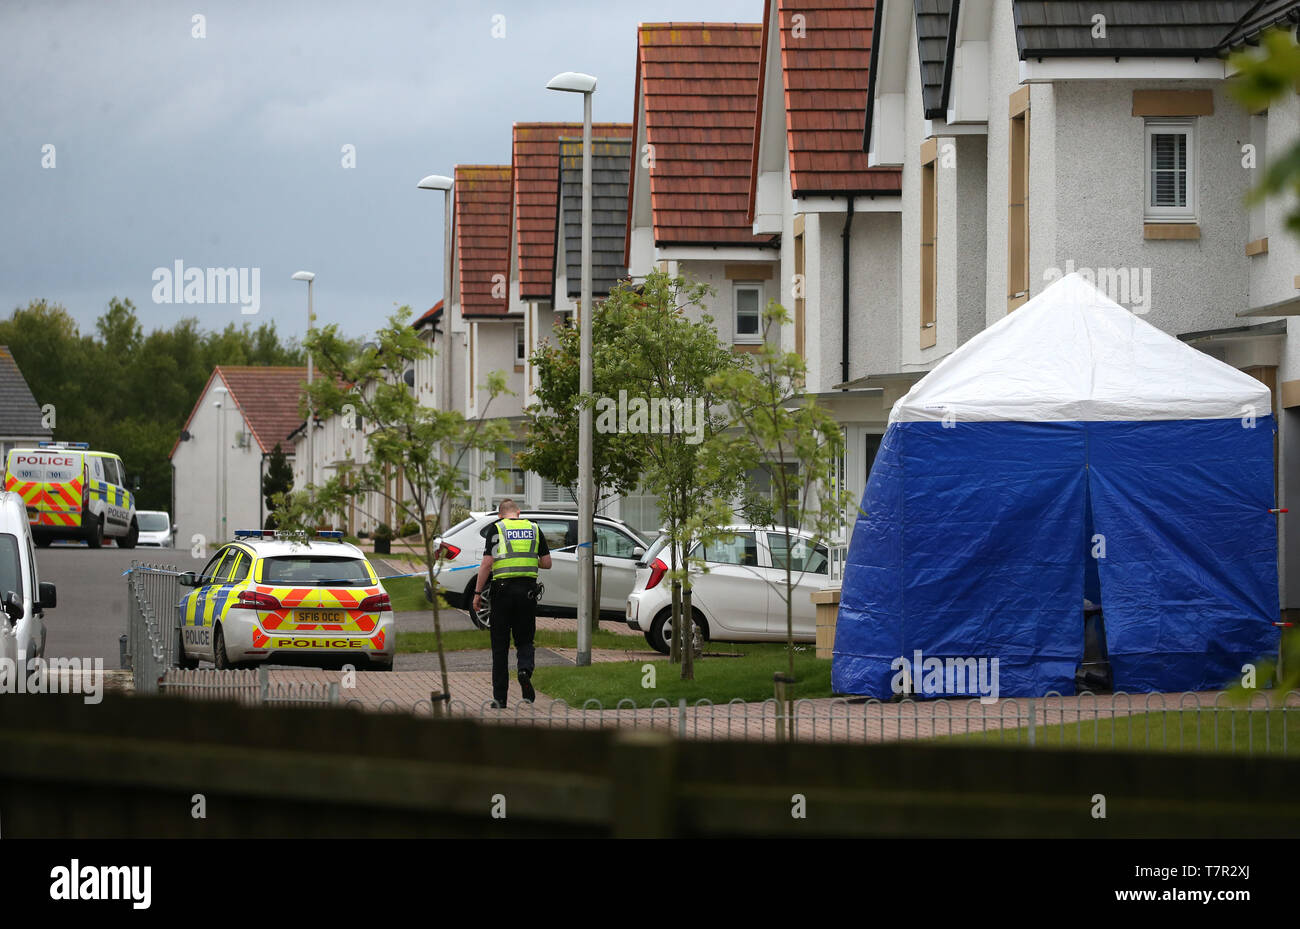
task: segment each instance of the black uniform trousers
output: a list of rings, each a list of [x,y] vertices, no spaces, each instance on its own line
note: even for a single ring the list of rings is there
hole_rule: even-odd
[[[533,672],[535,664],[534,643],[536,628],[536,602],[528,595],[537,581],[532,577],[517,577],[491,581],[490,606],[490,635],[492,650],[492,674],[493,696],[499,706],[506,707],[509,681],[508,656],[511,636],[513,635],[519,671]]]

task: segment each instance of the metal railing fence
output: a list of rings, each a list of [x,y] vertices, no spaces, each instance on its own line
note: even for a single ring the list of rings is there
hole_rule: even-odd
[[[268,667],[253,669],[221,670],[172,668],[159,683],[159,693],[203,700],[228,700],[247,705],[338,705],[340,701],[340,684],[332,682],[271,681]]]
[[[134,687],[137,693],[157,693],[160,681],[170,669],[176,667],[179,661],[180,638],[178,605],[179,599],[178,568],[174,565],[155,564],[133,561],[127,575],[127,625],[126,640],[122,655],[123,667],[132,670]]]

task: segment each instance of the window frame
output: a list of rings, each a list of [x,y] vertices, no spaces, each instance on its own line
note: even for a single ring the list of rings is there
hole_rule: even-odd
[[[919,346],[923,349],[933,347],[937,344],[938,200],[938,179],[937,138],[927,139],[921,146],[921,203],[919,256],[920,262],[919,299]]]
[[[1197,223],[1199,210],[1196,117],[1145,117],[1143,132],[1144,158],[1144,202],[1143,217],[1147,223]],[[1153,138],[1157,135],[1182,135],[1186,137],[1186,195],[1187,205],[1182,207],[1156,206],[1152,203],[1154,195],[1152,153]]]
[[[733,344],[760,344],[764,341],[763,324],[764,292],[764,281],[735,281],[732,286],[733,330]],[[740,329],[740,311],[738,298],[741,290],[754,290],[757,295],[755,315],[756,319],[757,331],[753,334],[741,334]]]
[[[525,364],[527,359],[527,351],[525,325],[521,322],[514,325],[515,358],[514,362],[516,366],[521,366]]]

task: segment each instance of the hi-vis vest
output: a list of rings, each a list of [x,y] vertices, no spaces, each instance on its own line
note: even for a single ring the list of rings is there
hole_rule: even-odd
[[[498,538],[491,568],[492,580],[498,580],[517,577],[538,577],[538,554],[540,530],[536,524],[526,519],[501,519],[498,524]]]

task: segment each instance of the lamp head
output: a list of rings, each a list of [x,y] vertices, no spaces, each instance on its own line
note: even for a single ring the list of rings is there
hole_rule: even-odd
[[[593,76],[578,72],[564,72],[553,77],[547,84],[547,89],[551,90],[589,94],[595,91],[598,80]]]

